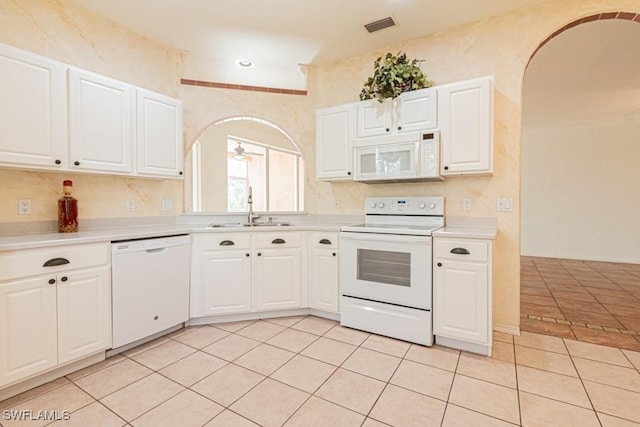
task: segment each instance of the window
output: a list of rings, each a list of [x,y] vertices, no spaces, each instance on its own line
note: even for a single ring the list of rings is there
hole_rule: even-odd
[[[253,211],[298,211],[303,210],[300,185],[303,174],[300,154],[283,148],[271,146],[241,138],[229,136],[227,140],[227,208],[229,212],[247,212],[248,189],[251,185],[253,192]]]
[[[227,161],[227,210],[230,212],[240,212],[248,210],[246,204],[248,192],[247,162],[243,160],[230,157]]]

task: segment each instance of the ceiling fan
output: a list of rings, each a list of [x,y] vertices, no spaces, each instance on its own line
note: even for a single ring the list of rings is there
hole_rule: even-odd
[[[238,145],[234,148],[234,152],[236,153],[234,157],[241,159],[248,155],[251,156],[263,156],[264,154],[262,153],[246,151],[241,142],[240,141],[236,141]]]

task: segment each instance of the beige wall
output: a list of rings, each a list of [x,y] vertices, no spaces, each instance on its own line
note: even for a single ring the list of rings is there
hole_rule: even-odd
[[[180,55],[84,11],[64,1],[46,0],[1,0],[0,5],[0,42],[171,96],[176,96],[180,75]],[[57,220],[56,201],[62,192],[62,179],[72,179],[74,183],[74,193],[79,200],[80,218],[105,218],[114,217],[176,215],[182,210],[182,180],[157,180],[49,172],[31,172],[9,169],[0,169],[0,222],[47,220]],[[19,198],[32,199],[34,213],[29,216],[17,216],[17,202]],[[174,207],[174,212],[161,212],[161,199],[172,199]],[[135,199],[136,211],[132,213],[125,212],[126,199]]]
[[[640,228],[637,223],[640,210],[640,192],[636,191],[640,179],[640,168],[637,163],[640,158],[640,118],[628,117],[571,125],[526,130],[523,135],[522,188],[522,255],[640,263]]]
[[[176,90],[179,73],[179,59],[176,54],[61,2],[40,0],[4,0],[0,7],[0,41],[126,81],[182,98],[185,108],[185,144],[187,148],[209,124],[219,119],[236,115],[250,115],[264,118],[280,126],[299,144],[306,163],[306,209],[312,213],[361,213],[365,195],[445,195],[447,202],[446,215],[497,216],[499,232],[494,248],[494,322],[507,327],[519,325],[520,182],[522,78],[528,61],[540,42],[557,29],[578,18],[600,12],[619,11],[640,12],[638,0],[551,0],[544,4],[408,42],[336,63],[312,68],[309,74],[309,97],[181,86]],[[319,183],[315,181],[315,142],[314,109],[357,100],[362,83],[371,72],[373,60],[387,51],[405,50],[409,56],[426,60],[423,66],[429,77],[439,84],[491,74],[495,76],[495,173],[489,177],[450,178],[443,183],[372,185],[349,183]],[[181,197],[181,184],[169,181],[146,181],[107,177],[76,176],[77,193],[83,200],[85,212],[97,217],[122,216],[126,192],[141,193],[148,197],[149,214],[159,215],[159,198]],[[0,209],[0,221],[17,221],[15,200],[20,197],[34,198],[35,207],[51,203],[51,195],[59,185],[62,176],[54,174],[3,171],[0,176],[3,187]],[[495,213],[496,197],[511,197],[514,201],[514,211],[510,213]],[[473,210],[467,214],[460,209],[463,197],[473,198]],[[54,219],[53,212],[48,212],[27,219]],[[25,183],[15,188],[4,183]]]

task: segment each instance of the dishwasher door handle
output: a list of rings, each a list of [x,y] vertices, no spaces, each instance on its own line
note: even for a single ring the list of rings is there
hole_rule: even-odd
[[[158,253],[166,251],[167,249],[166,247],[162,247],[160,248],[156,248],[148,249],[144,250],[148,253]]]

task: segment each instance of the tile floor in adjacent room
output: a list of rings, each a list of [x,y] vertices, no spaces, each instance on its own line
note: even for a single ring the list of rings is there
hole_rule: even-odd
[[[521,258],[521,330],[557,336],[632,350],[640,351],[640,264],[630,264],[533,257],[522,257]]]
[[[330,320],[309,316],[229,323],[186,328],[0,403],[0,410],[60,411],[71,411],[70,420],[55,422],[52,426],[226,426],[432,426],[496,426],[505,425],[552,426],[625,426],[640,422],[640,353],[560,338],[524,332],[519,337],[495,332],[493,357],[487,357],[437,346],[426,347],[345,328]],[[6,421],[4,414],[0,422],[5,427],[46,425],[46,422]]]

